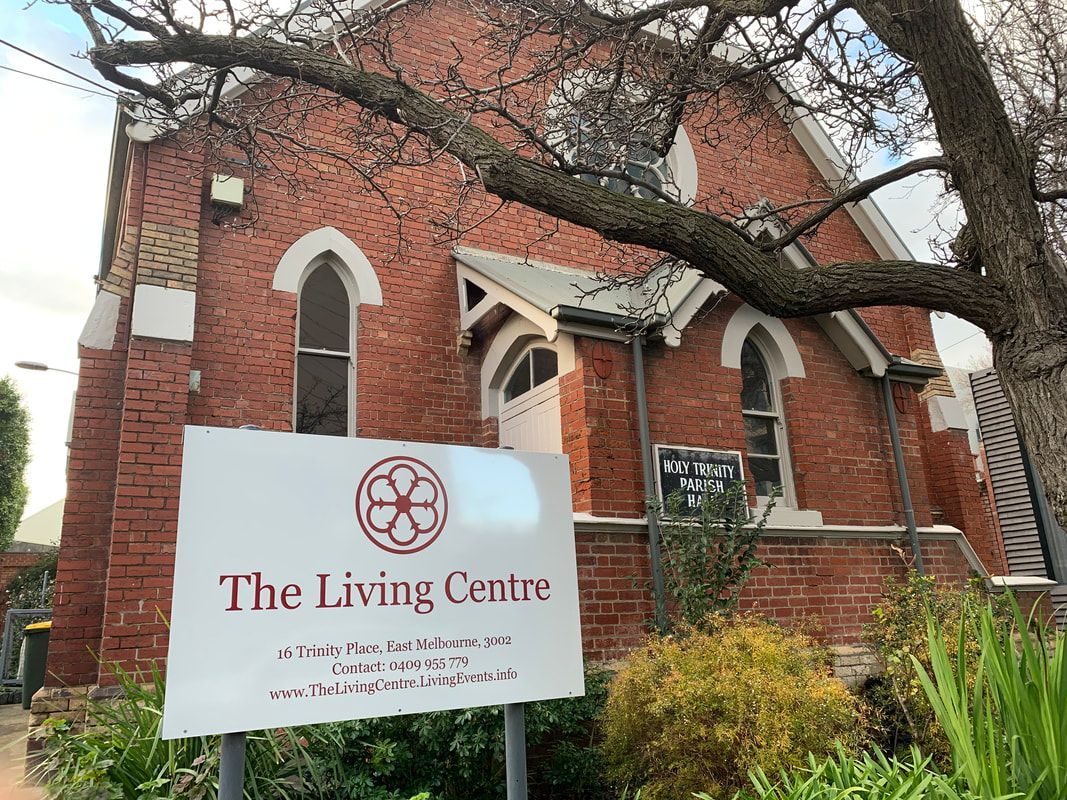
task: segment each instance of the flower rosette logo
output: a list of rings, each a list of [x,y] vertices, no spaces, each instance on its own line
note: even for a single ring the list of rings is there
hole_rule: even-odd
[[[447,498],[442,481],[435,471],[423,461],[410,457],[397,456],[383,459],[367,470],[359,484],[356,496],[356,512],[360,527],[371,542],[388,553],[407,554],[421,551],[434,542],[443,530],[447,515]]]

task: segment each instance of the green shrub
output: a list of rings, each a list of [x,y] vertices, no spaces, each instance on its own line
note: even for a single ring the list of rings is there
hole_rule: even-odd
[[[164,683],[161,673],[154,667],[147,676],[114,670],[123,694],[122,698],[91,704],[88,710],[88,725],[84,731],[74,731],[65,720],[49,720],[45,722],[46,741],[42,760],[34,772],[34,777],[47,779],[46,793],[57,800],[159,800],[174,798],[209,800],[217,796],[219,737],[200,737],[163,741],[159,737],[164,698]],[[323,726],[250,732],[247,742],[245,796],[248,800],[329,797],[318,790],[330,780],[308,756],[308,745],[323,748],[340,745],[336,740],[327,741],[332,732]]]
[[[873,622],[865,627],[864,639],[876,649],[885,667],[885,673],[868,681],[864,689],[871,739],[887,752],[906,752],[912,744],[942,767],[948,766],[950,748],[922,686],[913,664],[913,657],[928,670],[930,666],[927,624],[927,613],[943,628],[958,630],[963,619],[974,619],[974,610],[983,607],[989,596],[977,581],[959,588],[939,585],[933,577],[924,577],[912,572],[904,581],[888,580],[884,589],[882,603],[872,612]],[[973,682],[979,651],[976,628],[966,624],[965,671],[969,682]],[[994,606],[997,614],[1003,616],[1007,610],[1002,598]]]
[[[15,609],[51,608],[55,584],[55,579],[58,560],[58,548],[54,548],[42,554],[38,561],[17,573],[6,586],[7,607]],[[42,580],[47,572],[49,579],[42,602],[41,590]]]
[[[677,492],[668,497],[661,529],[665,588],[673,622],[699,629],[712,615],[725,616],[735,611],[742,590],[753,570],[766,564],[757,555],[758,543],[774,504],[774,497],[757,520],[750,524],[747,513],[747,490],[744,482],[734,482],[724,492],[704,494],[696,515],[681,513],[682,494]],[[649,513],[660,513],[653,503]]]
[[[495,706],[418,714],[333,724],[328,727],[342,746],[314,747],[314,758],[326,774],[336,776],[332,784],[323,788],[326,795],[337,800],[403,800],[424,791],[435,800],[487,800],[506,796],[502,707]],[[530,795],[541,800],[589,800],[605,796],[600,750],[594,725],[607,697],[608,674],[601,670],[589,670],[586,677],[586,697],[531,703],[525,707]]]
[[[991,602],[983,603],[977,616],[965,614],[955,629],[940,625],[932,614],[927,619],[930,661],[929,670],[917,659],[912,659],[925,691],[950,744],[953,766],[969,789],[983,799],[1025,795],[1026,800],[1063,800],[1067,795],[1067,651],[1062,633],[1050,631],[1041,620],[1026,620],[1013,600],[1011,623],[1006,623]],[[980,655],[974,676],[969,673],[972,658],[968,646],[977,640]]]
[[[977,800],[974,796],[959,787],[957,779],[943,775],[932,769],[928,758],[923,758],[916,748],[906,757],[887,757],[878,750],[855,757],[839,748],[836,756],[820,762],[813,756],[809,756],[808,766],[790,773],[784,772],[775,780],[760,769],[752,775],[753,789],[742,791],[736,800],[858,800]],[[696,796],[702,800],[714,800],[701,792]]]
[[[706,630],[651,640],[648,646],[633,653],[613,683],[604,716],[605,753],[610,778],[634,791],[640,790],[642,800],[678,800],[700,790],[714,797],[727,797],[748,783],[748,771],[758,768],[774,771],[803,764],[809,752],[825,754],[833,751],[838,742],[853,743],[857,737],[858,722],[855,701],[843,683],[832,677],[826,652],[807,636],[783,629],[768,621],[747,614],[730,621],[710,622]]]

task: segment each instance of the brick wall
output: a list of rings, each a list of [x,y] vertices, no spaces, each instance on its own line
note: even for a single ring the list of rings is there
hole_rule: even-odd
[[[741,598],[741,608],[759,612],[789,625],[804,625],[830,646],[852,647],[860,640],[863,625],[870,620],[870,611],[879,603],[886,579],[905,577],[907,543],[888,536],[875,537],[798,535],[786,536],[770,533],[761,542],[758,555],[769,565],[755,571]],[[647,587],[650,576],[646,535],[643,530],[630,533],[579,533],[577,538],[579,589],[584,652],[589,659],[607,662],[619,660],[644,641],[655,612]],[[962,585],[973,573],[955,538],[924,537],[921,546],[928,571],[946,585]]]

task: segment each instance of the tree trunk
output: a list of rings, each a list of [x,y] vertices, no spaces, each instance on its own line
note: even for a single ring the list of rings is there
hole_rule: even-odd
[[[975,239],[977,255],[987,275],[1003,288],[1006,298],[999,321],[983,326],[993,342],[994,361],[1023,437],[1044,484],[1051,509],[1061,522],[1067,522],[1067,267],[1047,245],[1047,235],[1034,194],[1031,165],[1014,130],[991,73],[957,0],[862,0],[858,6],[866,20],[885,42],[918,65],[938,134]]]

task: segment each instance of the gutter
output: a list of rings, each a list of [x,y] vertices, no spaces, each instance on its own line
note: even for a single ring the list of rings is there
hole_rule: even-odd
[[[608,338],[620,341],[630,340],[632,349],[644,496],[656,626],[661,633],[666,632],[668,624],[665,588],[660,541],[660,529],[658,516],[648,505],[650,499],[656,496],[655,481],[644,366],[643,336],[625,333],[635,331],[642,322],[635,317],[570,306],[558,305],[551,310],[551,316],[561,323],[570,323],[591,328],[609,329],[616,334]],[[655,328],[661,329],[668,319],[662,314],[654,314],[645,323],[648,329]]]
[[[885,409],[894,456],[897,477],[904,509],[905,523],[914,560],[914,566],[919,575],[925,575],[918,533],[899,431],[891,385],[890,371],[888,369],[880,379]]]
[[[125,199],[124,190],[130,162],[130,140],[127,133],[125,121],[126,113],[120,102],[117,102],[112,138],[112,142],[105,199],[105,211],[101,242],[100,258],[97,276],[102,281],[107,277],[114,256],[119,233],[120,218]]]
[[[665,586],[662,563],[659,520],[655,509],[649,507],[649,499],[655,497],[655,484],[647,398],[643,359],[643,344],[640,336],[635,336],[632,340],[640,444],[641,450],[650,560],[655,608],[655,619],[657,627],[661,633],[665,633],[668,625]]]

